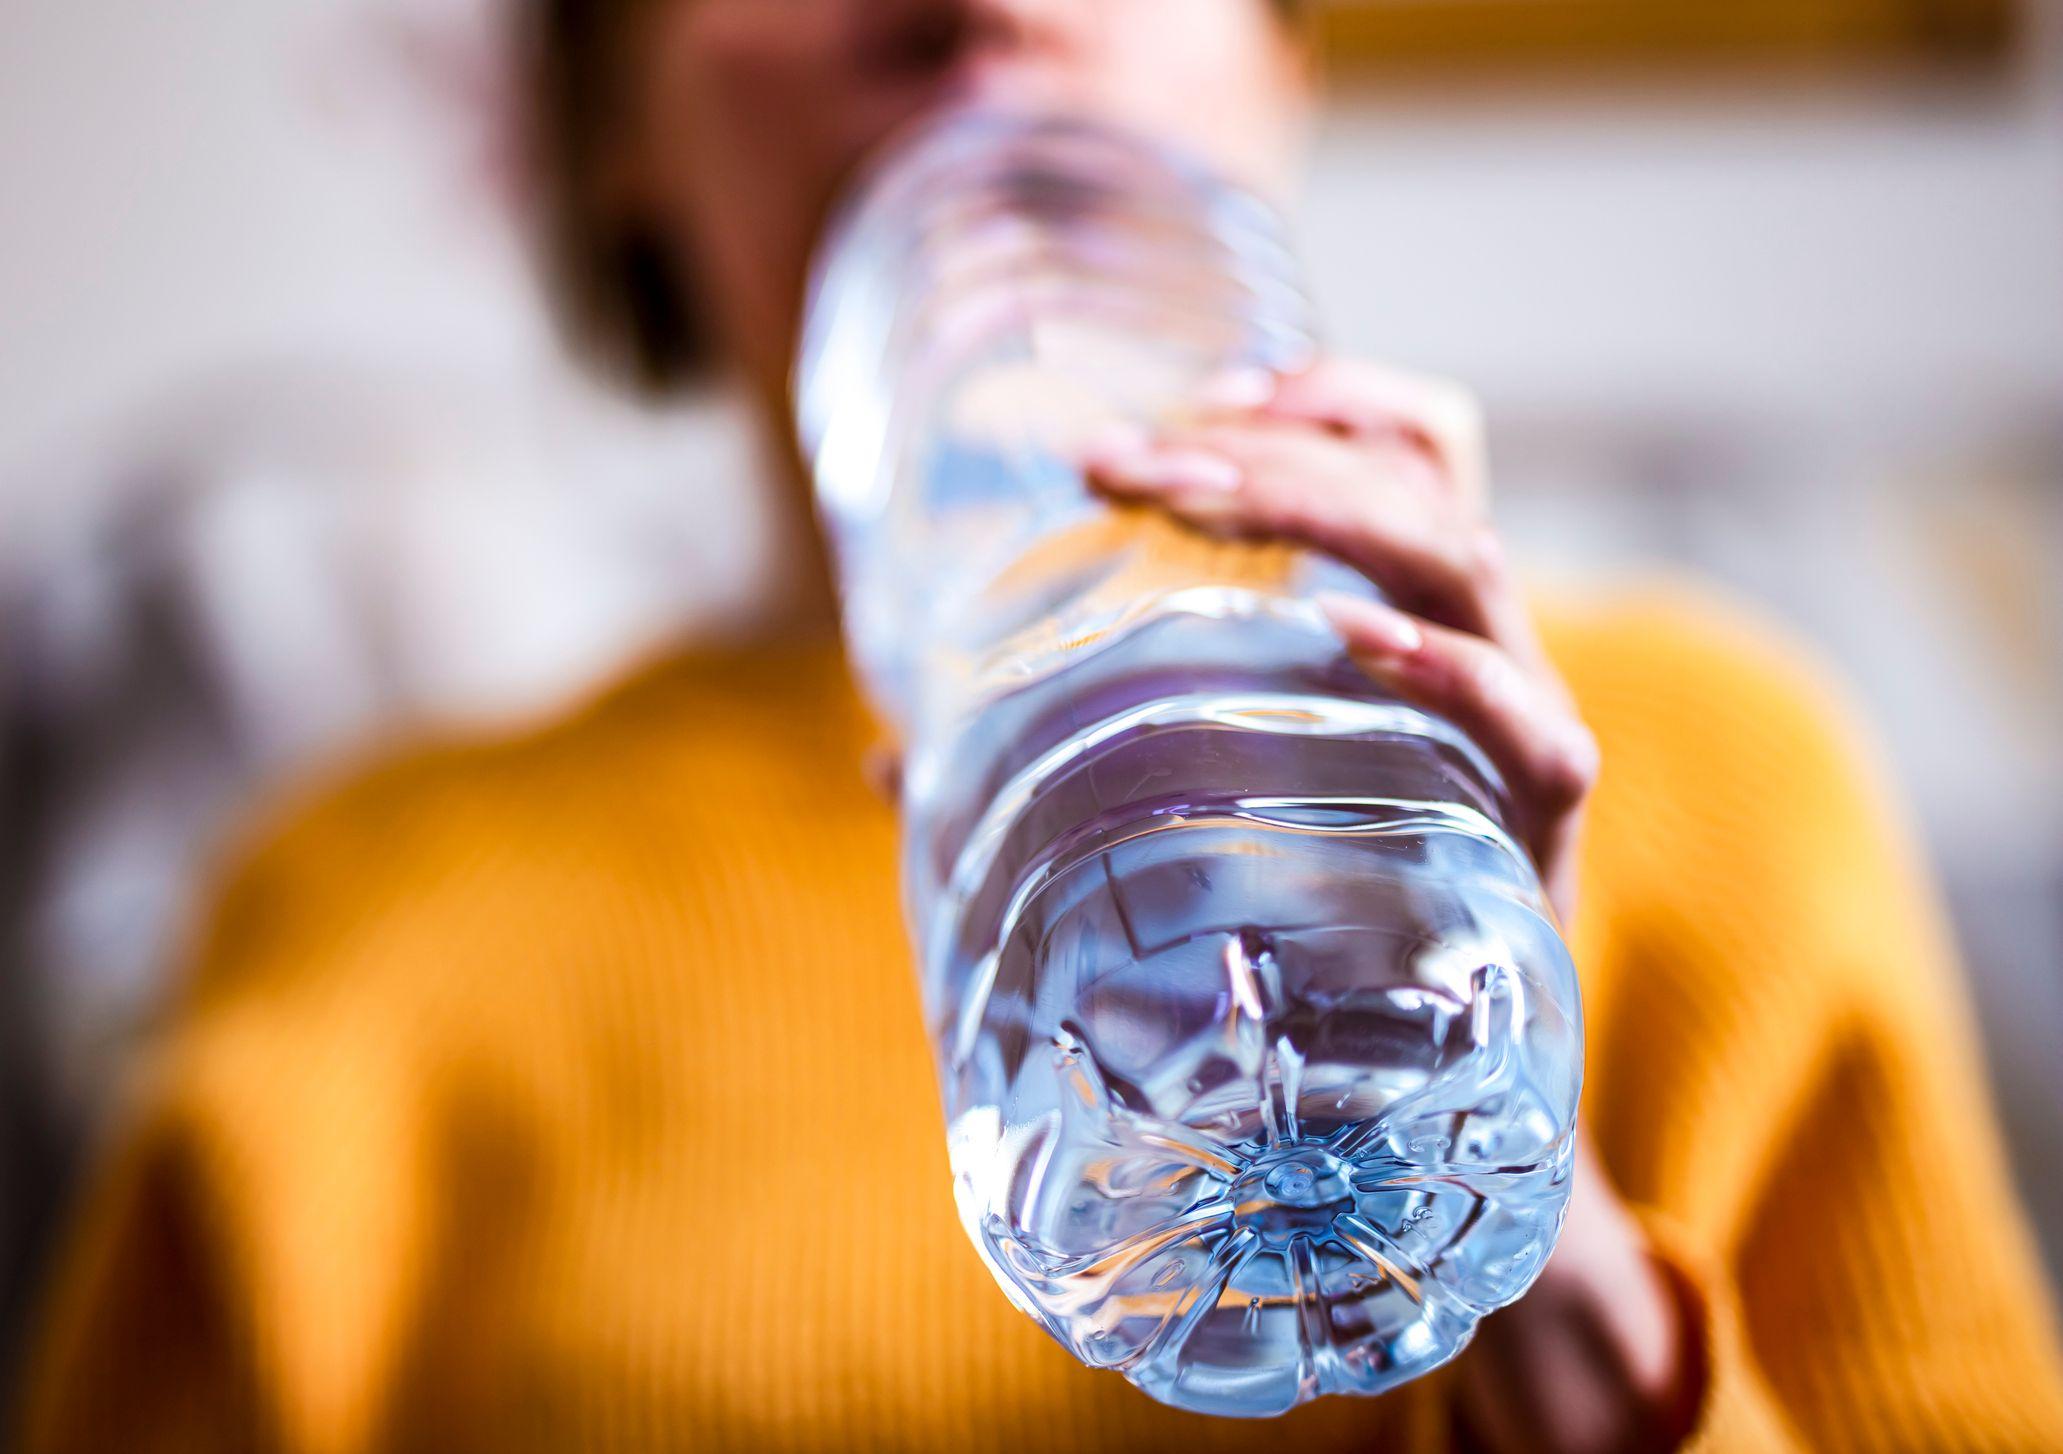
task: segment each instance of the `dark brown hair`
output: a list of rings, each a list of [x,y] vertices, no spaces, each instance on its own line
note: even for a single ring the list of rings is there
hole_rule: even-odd
[[[601,196],[598,179],[625,123],[623,76],[627,46],[641,16],[666,0],[524,0],[518,13],[530,152],[540,190],[543,257],[564,325],[584,354],[650,392],[663,392],[694,378],[711,360],[712,344],[693,296],[692,280],[681,277],[666,242],[656,231],[617,215]],[[1297,21],[1308,9],[1307,0],[1268,0],[1287,21]]]
[[[539,194],[543,258],[564,326],[585,354],[655,393],[686,380],[707,363],[707,341],[659,236],[618,216],[600,193],[604,163],[626,123],[623,76],[629,33],[655,0],[526,0],[520,9],[520,50],[528,144]]]

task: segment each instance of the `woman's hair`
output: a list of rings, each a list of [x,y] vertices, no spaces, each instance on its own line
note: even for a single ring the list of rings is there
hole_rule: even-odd
[[[598,180],[611,147],[619,145],[626,120],[624,79],[629,33],[654,0],[525,0],[520,9],[524,112],[540,201],[543,258],[564,325],[585,353],[650,390],[661,391],[694,376],[708,361],[708,340],[661,239],[652,230],[628,223],[604,202]]]
[[[541,195],[544,260],[566,329],[592,359],[657,394],[695,378],[712,360],[713,345],[689,279],[682,277],[667,241],[650,226],[629,221],[603,202],[599,184],[610,149],[621,144],[629,38],[641,14],[665,0],[522,0],[520,15],[525,112]],[[1308,9],[1308,0],[1267,0],[1287,20],[1296,20]]]

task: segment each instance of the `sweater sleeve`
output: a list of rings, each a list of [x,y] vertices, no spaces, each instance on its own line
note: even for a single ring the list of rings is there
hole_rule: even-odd
[[[1819,670],[1769,633],[1676,602],[1618,615],[1610,646],[1576,645],[1571,675],[1605,741],[1607,762],[1586,863],[1597,920],[1581,943],[1592,1024],[1586,1114],[1607,1163],[1697,1315],[1706,1393],[1696,1450],[2036,1451],[2063,1448],[2063,1369],[2040,1261],[2011,1183],[1948,933],[1870,744]]]
[[[523,1087],[480,1075],[467,1048],[498,1011],[450,980],[458,955],[490,955],[511,966],[541,931],[525,910],[563,880],[536,881],[471,844],[494,841],[493,824],[441,786],[452,773],[425,757],[324,796],[246,853],[215,904],[181,997],[137,1072],[130,1118],[81,1213],[49,1299],[27,1387],[24,1448],[39,1451],[271,1449],[313,1454],[387,1447],[421,1342],[450,1332],[425,1325],[431,1284],[463,1235],[474,1267],[482,1234],[463,1225],[470,1198],[495,1197],[501,1222],[518,1198],[528,1103]],[[453,919],[482,926],[491,942],[456,943],[439,926]]]

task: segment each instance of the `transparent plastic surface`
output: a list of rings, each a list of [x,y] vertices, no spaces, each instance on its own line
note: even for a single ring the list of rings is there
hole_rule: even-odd
[[[1293,264],[1270,209],[1150,144],[1067,119],[966,113],[931,124],[865,176],[821,257],[797,377],[797,413],[839,559],[850,647],[879,705],[904,735],[905,886],[944,1096],[960,1215],[1005,1292],[1087,1364],[1116,1369],[1157,1399],[1204,1413],[1269,1415],[1326,1392],[1377,1393],[1437,1366],[1463,1347],[1481,1316],[1522,1293],[1551,1251],[1563,1212],[1582,1061],[1574,974],[1488,763],[1455,728],[1381,695],[1345,658],[1308,596],[1349,582],[1327,563],[1274,550],[1216,546],[1091,503],[1071,462],[1085,436],[1117,421],[1159,418],[1219,367],[1297,362],[1312,344]]]

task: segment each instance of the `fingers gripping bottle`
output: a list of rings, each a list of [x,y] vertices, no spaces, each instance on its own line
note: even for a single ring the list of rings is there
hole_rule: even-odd
[[[1338,566],[1279,548],[1220,544],[1092,502],[1072,461],[1088,434],[1164,417],[1220,369],[1292,365],[1312,352],[1306,305],[1277,219],[1265,205],[1150,143],[1075,120],[965,111],[930,123],[864,174],[819,256],[795,382],[800,433],[836,550],[849,646],[872,695],[904,737],[905,890],[947,1114],[957,1206],[1005,1294],[1087,1364],[1117,1370],[1156,1399],[1206,1414],[1271,1415],[1325,1393],[1379,1394],[1442,1363],[1464,1346],[1480,1318],[1525,1290],[1552,1249],[1566,1204],[1582,1047],[1575,977],[1491,765],[1456,728],[1384,696],[1346,660],[1309,596],[1348,584]]]

